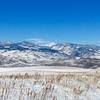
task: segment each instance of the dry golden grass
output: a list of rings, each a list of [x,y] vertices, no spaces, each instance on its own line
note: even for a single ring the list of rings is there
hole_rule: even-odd
[[[86,97],[87,96],[87,98],[91,98],[89,97],[87,95],[89,90],[92,87],[100,90],[100,72],[98,71],[94,71],[93,73],[89,72],[65,72],[67,73],[59,72],[52,73],[42,72],[34,72],[30,74],[25,72],[24,74],[18,73],[20,74],[6,75],[0,75],[0,100],[9,100],[9,92],[13,93],[10,91],[13,90],[11,91],[16,91],[16,90],[20,92],[18,96],[18,99],[14,99],[17,100],[25,100],[25,96],[27,96],[29,99],[26,100],[48,100],[49,96],[51,98],[50,100],[59,100],[61,99],[57,99],[57,95],[53,95],[54,91],[56,91],[55,87],[57,86],[65,93],[73,93],[74,99],[72,100],[80,100],[79,97],[81,95]],[[35,85],[39,85],[41,86],[39,91],[37,92],[33,89],[31,88],[35,86]],[[67,100],[67,98],[63,99],[61,100]],[[26,85],[29,84],[28,86]],[[88,99],[91,100],[93,99]],[[70,100],[69,98],[68,100]],[[27,83],[28,82],[30,83]]]

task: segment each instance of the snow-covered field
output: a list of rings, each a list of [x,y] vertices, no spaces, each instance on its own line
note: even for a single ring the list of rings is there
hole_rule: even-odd
[[[29,73],[33,73],[34,71],[37,72],[66,72],[64,73],[69,72],[93,72],[99,69],[100,68],[93,70],[95,69],[86,69],[73,67],[61,66],[35,66],[33,67],[17,67],[11,68],[13,67],[7,68],[0,68],[0,74],[16,74],[20,72],[21,73],[25,73],[25,72]]]
[[[68,68],[58,66],[57,68],[54,66],[52,66],[52,68],[42,66],[38,67],[37,66],[35,67],[29,67],[11,68],[0,68],[0,100],[100,100],[100,69],[88,69],[70,68],[66,67]]]

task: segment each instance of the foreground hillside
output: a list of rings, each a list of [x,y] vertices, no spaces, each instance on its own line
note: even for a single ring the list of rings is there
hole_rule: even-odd
[[[85,70],[79,69],[59,69],[55,70],[55,69],[50,70],[44,69],[43,70],[35,69],[30,68],[29,70],[24,68],[25,69],[13,69],[9,70],[4,69],[0,69],[1,70],[0,75],[0,100],[100,100],[100,71],[99,69],[93,70],[89,70],[83,69]]]

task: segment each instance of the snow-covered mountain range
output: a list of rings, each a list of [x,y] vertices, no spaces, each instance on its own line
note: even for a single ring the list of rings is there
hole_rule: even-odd
[[[3,67],[13,67],[22,66],[20,67],[27,66],[41,65],[52,66],[68,66],[75,67],[92,68],[96,68],[100,66],[100,46],[92,45],[73,44],[71,43],[60,43],[50,42],[42,44],[42,45],[38,43],[30,41],[23,41],[21,42],[0,42],[0,66]]]

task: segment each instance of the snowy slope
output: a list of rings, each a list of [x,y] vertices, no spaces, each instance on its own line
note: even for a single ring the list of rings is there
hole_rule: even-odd
[[[85,65],[89,65],[89,67],[94,67],[92,66],[99,67],[100,65],[100,48],[99,46],[91,45],[72,44],[70,43],[56,43],[52,42],[42,43],[42,44],[34,42],[29,41],[15,42],[11,42],[8,41],[4,42],[0,42],[0,67],[15,66],[24,66],[41,65],[54,66],[52,65],[59,66],[72,66],[83,67],[83,69]],[[91,59],[94,63],[91,64]],[[87,63],[81,63],[79,62],[84,62],[83,61]],[[98,60],[95,60],[96,59]]]

